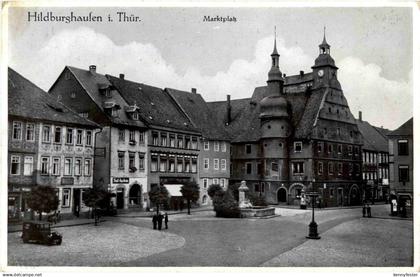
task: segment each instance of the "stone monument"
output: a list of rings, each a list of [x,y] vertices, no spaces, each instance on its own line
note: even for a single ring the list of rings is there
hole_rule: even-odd
[[[241,185],[238,189],[239,193],[239,208],[248,208],[252,207],[252,205],[249,200],[248,200],[246,196],[246,192],[250,190],[249,189],[246,185],[246,181],[241,181]]]

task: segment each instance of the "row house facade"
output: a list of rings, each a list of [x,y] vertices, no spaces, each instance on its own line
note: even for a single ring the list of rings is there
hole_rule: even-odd
[[[362,173],[364,192],[363,200],[374,202],[374,201],[379,201],[388,200],[390,192],[389,181],[389,159],[388,140],[386,135],[391,131],[373,126],[366,121],[362,121],[362,112],[359,111],[359,118],[357,121],[358,127],[363,137],[362,155],[363,159]]]
[[[50,95],[58,99],[80,115],[95,122],[103,128],[96,136],[95,158],[93,174],[94,186],[116,194],[113,199],[115,207],[119,209],[140,209],[144,207],[144,195],[147,191],[147,173],[148,167],[147,146],[148,140],[147,127],[139,118],[138,106],[127,104],[116,89],[105,76],[96,72],[96,66],[92,65],[87,70],[66,66],[49,91]]]
[[[152,187],[162,185],[166,187],[171,197],[170,199],[169,208],[174,209],[179,209],[183,204],[182,195],[180,191],[182,185],[188,182],[197,182],[198,178],[199,162],[199,144],[200,132],[179,108],[170,96],[166,90],[127,80],[126,80],[122,74],[118,77],[107,75],[108,79],[127,103],[131,105],[137,105],[139,116],[144,123],[148,126],[147,135],[147,148],[146,153],[148,162],[147,179],[147,191],[149,191]],[[148,207],[152,205],[147,194],[143,194]]]
[[[301,72],[297,75],[287,76],[279,70],[279,55],[275,46],[271,56],[272,66],[268,74],[267,86],[256,88],[251,98],[208,103],[219,122],[225,122],[225,130],[231,135],[231,159],[232,167],[230,183],[235,184],[245,180],[251,192],[262,195],[269,203],[298,204],[306,192],[314,190],[320,193],[320,200],[323,206],[351,205],[360,203],[362,198],[361,174],[362,158],[361,154],[362,138],[355,119],[351,113],[337,77],[337,68],[333,59],[330,55],[330,47],[324,38],[319,48],[320,53],[310,73]]]
[[[51,97],[46,93],[9,67],[8,89],[9,111],[9,173],[8,183],[9,187],[8,206],[10,220],[27,218],[31,215],[27,202],[28,194],[35,185],[49,185],[56,188],[59,199],[59,205],[58,210],[64,215],[78,215],[89,210],[83,203],[83,191],[88,188],[92,188],[93,182],[93,172],[95,137],[95,133],[99,131],[99,126],[91,121],[81,117]]]
[[[408,213],[412,213],[413,204],[414,200],[413,187],[414,182],[413,177],[413,162],[414,152],[413,129],[413,117],[395,130],[389,133],[388,135],[390,162],[390,190],[391,198],[396,199],[401,207],[406,206]]]
[[[191,88],[191,92],[183,91],[168,88],[165,89],[192,123],[200,130],[201,136],[199,142],[199,159],[198,182],[200,189],[200,205],[211,205],[211,200],[207,193],[209,186],[213,184],[220,185],[223,189],[227,189],[230,176],[230,139],[229,134],[225,131],[223,122],[218,122],[213,119],[213,115],[205,101],[195,88]]]

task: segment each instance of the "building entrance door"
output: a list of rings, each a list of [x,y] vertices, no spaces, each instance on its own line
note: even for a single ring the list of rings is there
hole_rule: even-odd
[[[141,203],[141,189],[140,185],[137,184],[133,184],[130,189],[129,192],[129,204],[132,205],[140,205]]]
[[[287,192],[285,188],[280,188],[277,192],[277,199],[279,203],[283,203],[287,201]]]
[[[73,214],[77,217],[79,217],[80,213],[80,208],[81,204],[80,193],[81,192],[80,189],[73,189]]]
[[[350,205],[356,205],[360,204],[360,196],[359,191],[356,187],[352,187],[350,194]]]
[[[118,190],[117,188],[116,199],[116,203],[117,209],[124,209],[124,188],[119,188]]]
[[[338,188],[337,191],[337,205],[339,206],[343,206],[343,190],[342,188]]]

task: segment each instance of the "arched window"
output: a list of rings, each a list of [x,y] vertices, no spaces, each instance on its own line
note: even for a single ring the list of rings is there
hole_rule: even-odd
[[[208,199],[207,195],[204,195],[202,198],[202,204],[207,204]]]

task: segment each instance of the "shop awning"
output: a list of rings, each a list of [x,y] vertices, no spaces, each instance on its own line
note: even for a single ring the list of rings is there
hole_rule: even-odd
[[[169,185],[164,185],[168,191],[170,195],[170,196],[174,197],[173,196],[177,197],[178,196],[182,196],[181,189],[182,185],[180,184],[167,184]]]

